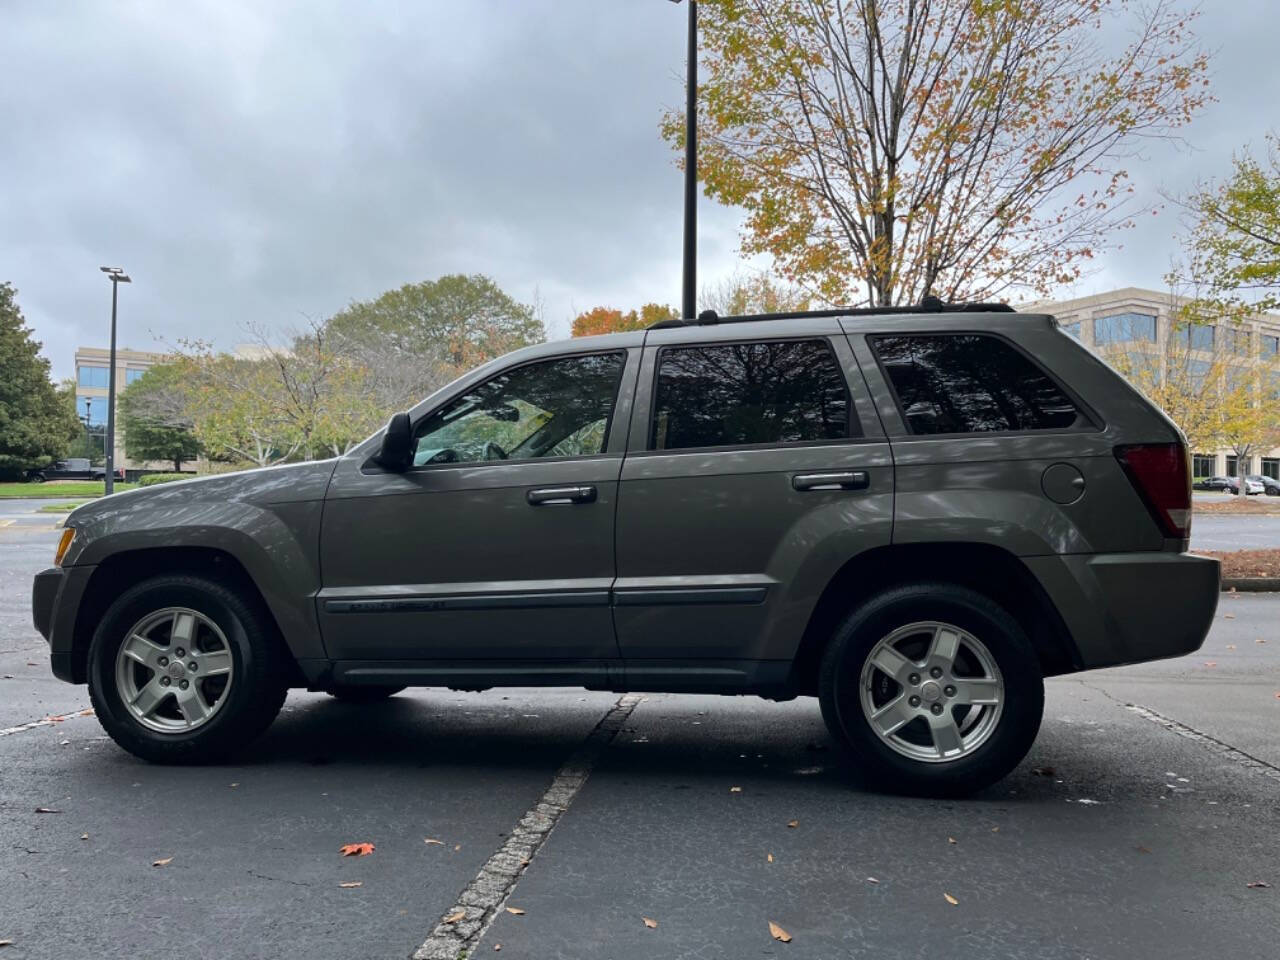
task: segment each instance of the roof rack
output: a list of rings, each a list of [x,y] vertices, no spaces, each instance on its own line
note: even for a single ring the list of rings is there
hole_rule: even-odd
[[[772,320],[853,316],[898,315],[929,313],[1015,312],[1008,303],[944,303],[938,297],[925,297],[920,305],[877,307],[841,308],[756,314],[721,317],[714,311],[706,310],[699,313],[696,319],[672,319],[660,321],[650,326],[650,330],[689,326]]]

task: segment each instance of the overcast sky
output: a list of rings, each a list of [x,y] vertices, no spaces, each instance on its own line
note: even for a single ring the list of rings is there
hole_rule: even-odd
[[[58,377],[71,375],[77,345],[106,346],[110,296],[99,265],[122,265],[136,282],[122,288],[120,345],[148,349],[185,337],[204,337],[225,348],[246,339],[244,323],[287,328],[402,284],[453,272],[486,273],[520,300],[541,299],[552,336],[565,336],[573,313],[602,303],[627,308],[652,300],[679,304],[681,176],[656,128],[663,110],[682,100],[684,9],[662,0],[458,0],[450,2],[347,2],[5,0],[0,36],[0,280],[9,280]],[[1141,203],[1227,169],[1233,148],[1262,141],[1280,100],[1274,0],[1232,1],[1200,18],[1202,42],[1214,52],[1215,103],[1187,130],[1193,150],[1155,143],[1132,168]],[[1174,215],[1143,218],[1096,274],[1062,294],[1081,295],[1120,285],[1159,287],[1172,253]],[[700,205],[700,281],[728,276],[737,266],[738,215],[705,199]]]

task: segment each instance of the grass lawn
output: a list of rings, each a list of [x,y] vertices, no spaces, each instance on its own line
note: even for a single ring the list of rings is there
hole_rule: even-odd
[[[37,512],[44,513],[67,513],[81,505],[82,501],[75,502],[46,504],[39,507]]]
[[[55,498],[60,499],[70,497],[98,497],[104,494],[104,483],[100,481],[55,481],[43,483],[0,483],[0,498]],[[135,488],[137,484],[116,482],[115,488],[117,492]]]

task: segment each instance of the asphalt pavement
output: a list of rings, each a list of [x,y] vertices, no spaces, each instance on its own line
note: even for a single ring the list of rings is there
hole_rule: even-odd
[[[413,691],[372,706],[351,706],[317,694],[293,693],[275,726],[231,765],[190,768],[150,767],[114,747],[89,715],[86,691],[51,679],[44,645],[29,623],[29,579],[49,561],[56,531],[16,523],[0,527],[0,939],[5,957],[388,958],[455,956],[463,940],[470,956],[546,958],[898,957],[1135,958],[1272,957],[1280,931],[1280,595],[1224,595],[1211,636],[1193,657],[1049,680],[1044,725],[1029,757],[1008,779],[971,800],[933,802],[860,790],[839,763],[812,699],[776,705],[751,698],[654,695],[629,699],[578,690]],[[361,841],[376,845],[369,856],[343,858],[338,847]],[[793,938],[785,944],[771,937],[770,921]]]

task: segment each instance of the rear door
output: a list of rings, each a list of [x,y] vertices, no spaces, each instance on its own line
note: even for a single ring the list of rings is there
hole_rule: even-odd
[[[804,319],[651,330],[646,340],[619,494],[614,617],[629,686],[678,686],[683,675],[693,687],[764,685],[785,674],[817,597],[840,566],[860,551],[890,542],[894,473],[890,452],[852,352],[835,318]]]

